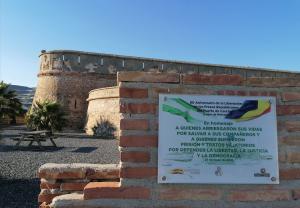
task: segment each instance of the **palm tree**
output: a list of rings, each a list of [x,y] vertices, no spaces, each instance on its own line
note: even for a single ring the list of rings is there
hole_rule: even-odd
[[[41,130],[60,131],[66,125],[66,121],[65,114],[62,108],[59,103],[46,100],[47,101],[39,102],[35,102],[32,107],[28,112],[25,119],[27,127],[33,130]]]
[[[8,117],[12,120],[11,123],[16,123],[16,116],[20,116],[24,115],[25,111],[22,107],[22,105],[16,94],[14,90],[9,90],[9,84],[7,84],[2,81],[0,83],[0,118]]]

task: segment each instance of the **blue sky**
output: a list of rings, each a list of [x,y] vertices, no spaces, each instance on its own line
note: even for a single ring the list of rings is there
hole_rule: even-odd
[[[300,71],[300,1],[296,0],[223,0],[118,0],[25,0],[0,0],[0,16],[1,20],[0,29],[0,79],[10,83],[31,86],[36,86],[39,61],[38,56],[42,49],[50,50],[63,49],[110,53],[116,54],[193,61],[207,63],[262,67],[285,70]]]

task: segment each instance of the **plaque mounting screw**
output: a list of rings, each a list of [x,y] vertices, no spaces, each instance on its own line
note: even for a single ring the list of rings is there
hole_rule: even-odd
[[[276,177],[272,177],[271,180],[272,181],[276,181]]]
[[[163,176],[162,179],[164,182],[166,180],[166,176]]]

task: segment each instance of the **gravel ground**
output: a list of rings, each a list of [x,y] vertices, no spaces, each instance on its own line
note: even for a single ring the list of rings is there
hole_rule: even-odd
[[[24,130],[24,127],[10,127],[1,130],[0,144],[0,207],[19,207],[38,207],[37,198],[39,191],[39,180],[37,177],[37,171],[40,166],[45,163],[99,163],[103,164],[114,163],[119,163],[119,153],[116,140],[109,140],[85,138],[59,138],[55,140],[58,147],[52,147],[50,142],[43,142],[44,150],[41,150],[36,147],[28,147],[28,142],[21,143],[21,146],[17,149],[15,149],[15,141],[11,139],[15,134]]]

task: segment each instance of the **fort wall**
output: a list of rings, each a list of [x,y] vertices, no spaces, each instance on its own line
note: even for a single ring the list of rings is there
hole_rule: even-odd
[[[264,69],[249,67],[242,67],[219,65],[166,60],[107,54],[64,50],[56,50],[47,52],[43,50],[40,56],[40,67],[38,77],[38,84],[35,94],[34,101],[47,99],[57,101],[61,103],[68,115],[68,119],[69,127],[76,129],[82,129],[86,123],[87,101],[89,91],[98,88],[115,86],[117,82],[116,72],[128,71],[143,72],[159,72],[168,74],[173,73],[199,74],[214,75],[223,74],[234,75],[238,75],[245,79],[253,77],[278,77],[283,78],[296,77],[300,78],[300,73],[293,73],[286,71],[276,71],[268,69]]]

